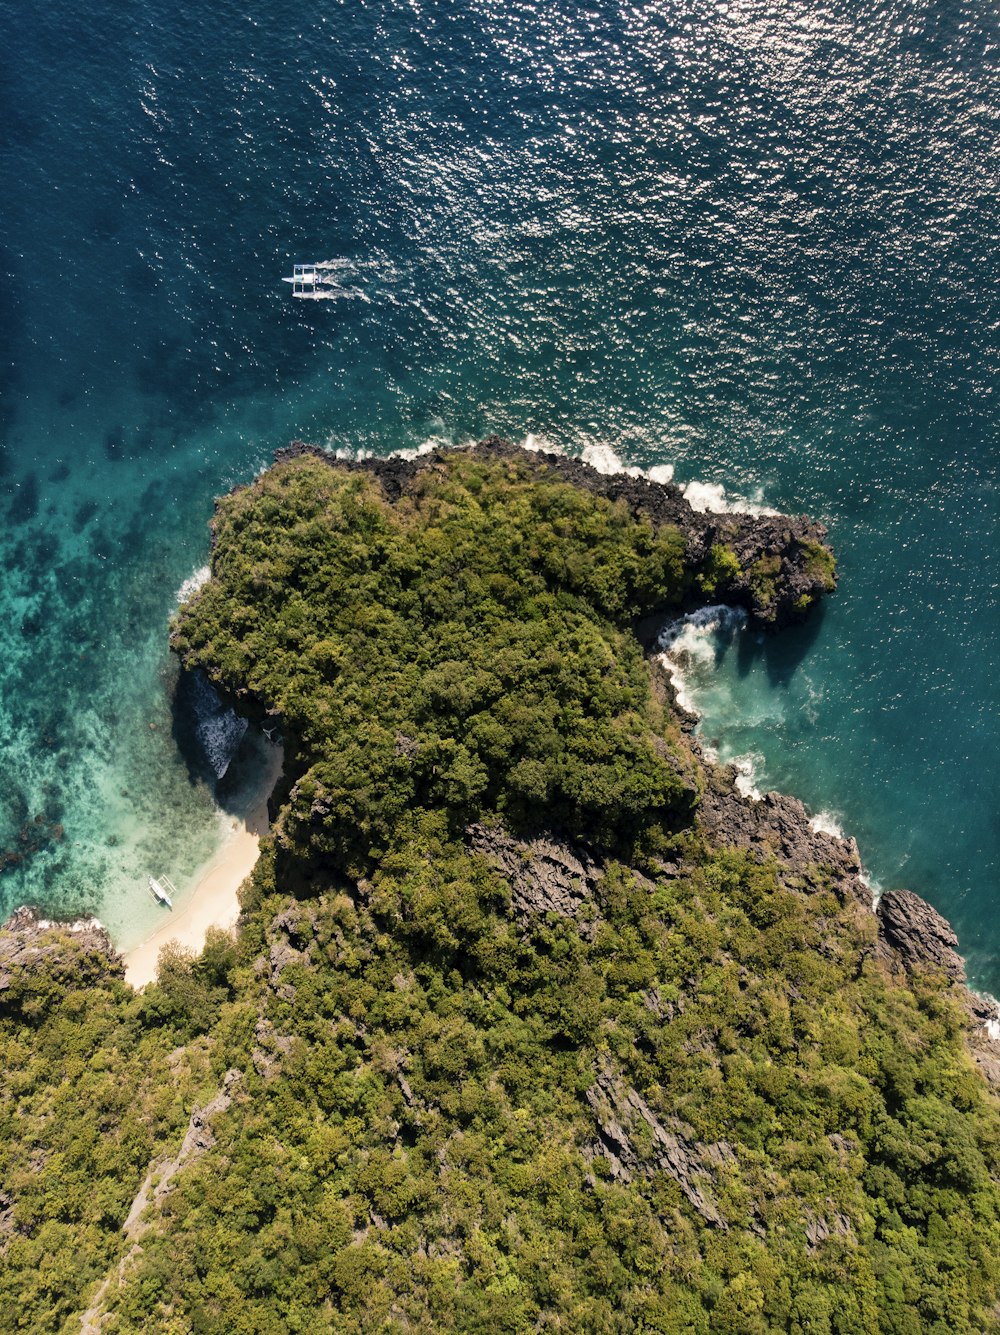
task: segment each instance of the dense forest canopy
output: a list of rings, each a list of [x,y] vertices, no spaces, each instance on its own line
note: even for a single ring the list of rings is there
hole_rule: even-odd
[[[782,559],[749,571],[725,539],[693,546],[682,528],[554,476],[528,459],[469,450],[430,461],[391,494],[376,473],[301,454],[219,502],[210,582],[179,613],[173,647],[255,719],[280,719],[288,758],[274,831],[246,888],[239,937],[215,932],[199,960],[168,952],[157,984],[136,997],[107,962],[64,943],[76,966],[62,971],[22,958],[0,993],[0,1327],[58,1332],[94,1302],[107,1332],[465,1332],[968,1332],[996,1328],[1000,1261],[1000,1130],[996,1102],[964,1051],[962,1010],[943,977],[919,968],[903,976],[875,949],[876,919],[830,864],[722,842],[701,818],[707,800],[730,790],[684,731],[658,667],[644,658],[632,629],[646,615],[710,601],[756,580],[757,596],[777,597]],[[833,582],[827,550],[798,544],[819,592]],[[145,1178],[147,1212],[121,1230]]]

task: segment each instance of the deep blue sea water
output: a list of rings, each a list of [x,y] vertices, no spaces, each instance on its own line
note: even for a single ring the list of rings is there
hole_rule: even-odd
[[[31,899],[58,913],[98,912],[126,944],[143,934],[156,910],[142,888],[151,869],[187,884],[220,836],[210,791],[189,779],[171,736],[166,621],[182,581],[206,561],[212,496],[252,475],[290,437],[379,452],[500,432],[643,467],[673,465],[677,479],[725,486],[728,496],[822,516],[840,555],[841,589],[820,621],[768,644],[740,635],[692,683],[708,735],[727,756],[753,755],[759,784],[792,790],[855,835],[876,881],[916,888],[955,922],[978,983],[1000,991],[1000,831],[998,827],[998,364],[1000,360],[1000,19],[986,3],[822,3],[794,0],[586,5],[556,0],[344,0],[338,3],[28,4],[0,2],[0,556],[0,910]],[[280,279],[294,260],[348,259],[345,281],[360,294],[332,302],[294,302]]]

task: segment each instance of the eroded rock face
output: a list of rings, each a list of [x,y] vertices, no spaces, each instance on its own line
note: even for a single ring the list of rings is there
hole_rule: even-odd
[[[512,911],[523,926],[532,918],[551,912],[567,918],[577,918],[585,902],[593,899],[603,872],[603,864],[582,847],[561,842],[550,836],[540,836],[526,842],[518,841],[501,827],[476,824],[467,828],[466,837],[469,848],[485,857],[510,884],[512,893]]]
[[[814,867],[828,868],[834,889],[843,902],[854,900],[870,905],[871,891],[863,879],[860,855],[855,841],[813,828],[808,811],[798,799],[774,792],[767,793],[759,801],[743,796],[734,787],[735,772],[731,767],[714,765],[704,760],[710,780],[698,809],[698,819],[714,844],[748,849],[764,860],[774,858],[792,872],[803,873]]]
[[[957,951],[958,938],[946,920],[930,905],[911,890],[890,890],[882,895],[876,910],[882,939],[895,953],[905,968],[921,967],[939,970],[954,981],[963,981],[965,977],[964,964]]]
[[[316,915],[314,910],[299,903],[272,919],[268,933],[268,951],[257,958],[254,968],[259,977],[266,977],[271,990],[278,996],[289,1001],[294,1000],[296,993],[295,986],[282,977],[284,969],[291,964],[308,964],[312,957],[312,945],[315,934]]]
[[[102,925],[95,918],[62,924],[43,919],[33,908],[21,907],[0,928],[0,1006],[15,1004],[15,998],[32,990],[32,980],[82,987],[115,977],[124,978],[124,963]]]
[[[770,792],[758,801],[742,795],[734,787],[735,770],[702,760],[709,780],[696,817],[716,844],[749,849],[762,859],[776,858],[781,876],[809,874],[810,868],[823,868],[842,903],[855,902],[870,910],[872,893],[863,873],[856,842],[813,828],[806,808],[797,799]],[[946,978],[967,1015],[966,1038],[969,1052],[983,1076],[995,1091],[1000,1092],[1000,1004],[969,990],[956,934],[944,917],[912,890],[885,891],[875,910],[878,932],[874,953],[895,973],[919,968],[936,970]],[[843,1232],[843,1221],[834,1210],[827,1221],[815,1219],[807,1231],[810,1248],[831,1233]],[[696,737],[691,744],[700,750]]]
[[[835,1208],[834,1202],[828,1198],[826,1204],[829,1208],[829,1213],[821,1216],[808,1212],[805,1219],[807,1246],[810,1252],[816,1251],[824,1241],[833,1236],[850,1237],[853,1232],[853,1225],[849,1216]]]
[[[598,1139],[594,1149],[609,1159],[612,1177],[627,1182],[638,1173],[649,1175],[661,1170],[673,1179],[694,1208],[708,1223],[720,1228],[727,1227],[711,1193],[720,1166],[735,1161],[734,1150],[726,1143],[705,1144],[696,1141],[690,1128],[675,1119],[659,1119],[636,1090],[628,1085],[607,1065],[598,1075],[585,1096],[595,1116]],[[649,1153],[639,1148],[644,1142],[652,1144]]]

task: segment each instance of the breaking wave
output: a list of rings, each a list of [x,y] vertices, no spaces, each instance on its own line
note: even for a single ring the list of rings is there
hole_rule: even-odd
[[[672,682],[679,706],[693,714],[699,713],[692,693],[698,682],[714,669],[718,656],[720,644],[730,640],[745,627],[747,619],[745,610],[721,604],[700,609],[668,623],[660,632],[657,642],[659,658]]]
[[[760,801],[763,795],[757,783],[757,765],[764,758],[755,754],[734,757],[730,762],[736,771],[734,786],[741,795],[754,801]]]
[[[834,814],[827,810],[820,810],[809,820],[809,826],[814,832],[828,835],[835,838],[843,840],[846,836],[840,822]]]
[[[210,567],[206,564],[199,568],[182,583],[175,596],[175,603],[179,606],[188,600],[206,584],[211,576]]]
[[[780,512],[763,505],[763,492],[759,487],[751,499],[740,498],[728,499],[725,487],[721,484],[693,480],[681,487],[683,495],[693,509],[699,512],[728,513],[747,513],[760,516],[765,515],[774,515]]]

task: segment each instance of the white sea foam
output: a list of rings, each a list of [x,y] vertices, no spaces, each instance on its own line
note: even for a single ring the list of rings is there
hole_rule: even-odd
[[[645,471],[645,476],[651,481],[658,484],[665,484],[673,481],[674,471],[674,466],[671,464],[654,465]]]
[[[441,438],[430,437],[418,446],[410,448],[402,448],[392,452],[389,457],[407,460],[414,460],[422,456],[429,454],[438,449],[453,448],[455,442]]]
[[[714,667],[716,656],[715,637],[721,633],[734,634],[746,624],[746,613],[741,609],[723,605],[712,605],[670,622],[660,632],[657,643],[660,660],[672,681],[679,706],[692,713],[697,713],[691,693],[694,673]]]
[[[643,470],[640,466],[625,463],[611,446],[602,442],[590,442],[584,446],[580,456],[583,461],[600,473],[607,476],[621,474],[631,477],[643,477],[657,484],[665,484],[672,481],[675,467],[671,464],[659,464]],[[522,448],[530,452],[543,452],[565,456],[566,451],[545,437],[529,432],[520,443]]]
[[[699,512],[728,513],[747,513],[757,515],[773,515],[780,512],[763,505],[763,492],[759,487],[752,498],[728,498],[725,487],[721,484],[694,480],[681,487],[684,496],[693,509]]]
[[[182,583],[175,596],[175,600],[178,606],[185,602],[207,583],[211,576],[210,567],[206,564],[198,569]]]
[[[626,463],[609,444],[602,442],[588,442],[581,450],[580,459],[605,476],[620,474],[636,478],[645,478],[654,483],[663,485],[673,481],[675,465],[668,463],[657,464],[645,469],[637,465]],[[407,447],[394,450],[388,457],[412,460],[440,449],[464,448],[474,443],[472,439],[457,441],[442,435],[432,435],[416,447]],[[566,456],[567,451],[558,444],[543,435],[529,431],[519,443],[521,448],[532,453],[547,453]],[[337,459],[359,461],[371,457],[373,452],[364,448],[339,445],[330,450]],[[761,509],[759,513],[773,513]]]
[[[821,810],[809,819],[809,826],[815,832],[834,837],[842,840],[846,838],[843,829],[835,815],[827,810]]]
[[[385,457],[412,460],[431,453],[436,450],[462,448],[469,442],[459,442],[441,435],[431,435],[418,445],[410,447],[402,447],[391,452]],[[331,438],[323,448],[337,460],[351,462],[359,462],[375,457],[375,451],[362,446],[335,445]]]
[[[624,474],[630,477],[639,477],[643,475],[643,470],[637,466],[625,464],[610,445],[602,443],[592,443],[585,446],[581,455],[582,461],[604,475]]]
[[[878,880],[874,879],[866,869],[862,869],[858,874],[858,878],[861,882],[870,892],[873,911],[877,910],[878,905],[884,891],[884,887]]]
[[[752,754],[735,757],[730,762],[737,771],[734,786],[741,795],[754,801],[760,801],[763,795],[757,784],[757,763],[762,757]]]
[[[779,512],[765,505],[762,488],[757,488],[751,497],[729,497],[723,484],[693,480],[681,487],[682,493],[694,510],[701,512],[730,513],[747,513],[757,515],[773,515]],[[580,456],[583,461],[603,475],[623,474],[630,477],[643,477],[656,484],[665,484],[674,481],[675,467],[671,463],[658,464],[645,469],[637,465],[626,463],[607,442],[591,441],[584,446]],[[567,453],[561,447],[534,433],[528,433],[521,443],[523,448],[532,452]]]

